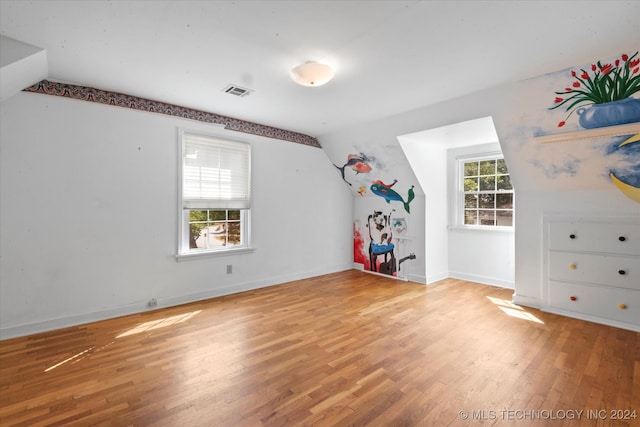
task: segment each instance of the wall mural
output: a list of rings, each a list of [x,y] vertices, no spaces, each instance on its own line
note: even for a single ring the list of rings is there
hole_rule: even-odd
[[[619,154],[626,158],[630,162],[626,167],[609,171],[609,177],[615,186],[626,196],[632,200],[640,203],[640,144],[630,145],[640,141],[640,133],[626,139],[619,143],[613,143],[609,148],[608,155],[613,156]]]
[[[393,188],[399,182],[396,178],[388,184],[377,176],[388,173],[386,165],[375,156],[369,153],[359,152],[355,154],[346,154],[346,162],[342,165],[334,164],[344,181],[360,197],[355,200],[354,241],[354,262],[362,265],[364,270],[396,277],[406,277],[404,262],[417,259],[413,253],[405,254],[408,240],[408,218],[397,214],[399,210],[410,214],[410,204],[415,197],[413,184],[408,188],[406,199]]]
[[[342,178],[349,186],[353,186],[345,177],[345,169],[348,168],[352,169],[356,175],[362,173],[368,173],[373,169],[369,163],[371,161],[365,154],[361,153],[359,154],[349,154],[347,157],[347,162],[341,167],[334,164],[334,165],[341,173]]]
[[[400,194],[391,189],[397,182],[395,179],[392,184],[386,184],[380,180],[376,180],[371,186],[371,191],[376,195],[382,197],[388,204],[392,201],[398,201],[402,203],[406,212],[410,214],[410,203],[415,197],[413,184],[409,189],[406,203]]]
[[[514,176],[514,185],[518,191],[553,192],[609,190],[619,191],[623,198],[634,204],[640,201],[640,56],[635,48],[631,53],[626,53],[536,77],[517,83],[510,87],[504,103],[505,110],[495,116],[503,151],[511,169],[519,171]]]
[[[556,91],[555,104],[550,110],[562,107],[568,112],[567,118],[558,123],[557,127],[563,127],[568,119],[574,112],[579,116],[578,121],[583,128],[588,129],[631,123],[640,121],[640,99],[636,99],[631,96],[640,92],[640,59],[637,52],[631,56],[624,54],[613,63],[603,63],[599,61],[593,64],[587,69],[571,70],[572,81],[569,86],[560,91]]]
[[[392,216],[396,209],[392,209],[386,216],[382,211],[373,211],[367,218],[367,222],[366,226],[369,234],[368,247],[368,264],[364,269],[374,272],[390,275],[397,276],[401,268],[402,264],[406,261],[416,259],[415,255],[411,254],[398,258],[395,253],[399,250],[398,245],[402,244],[405,239],[407,228],[405,218],[393,218]],[[394,231],[398,233],[394,238]]]
[[[633,96],[640,93],[640,62],[639,51],[631,55],[624,54],[607,62],[598,61],[588,66],[570,71],[571,81],[563,90],[555,91],[554,105],[549,110],[564,110],[566,117],[557,123],[557,128],[563,128],[575,112],[579,127],[586,129],[593,129],[640,122],[640,99]],[[626,196],[632,200],[640,203],[640,147],[637,143],[640,139],[640,134],[634,133],[611,138],[605,149],[603,155],[617,161],[612,162],[607,174],[611,182]],[[570,159],[564,164],[568,170],[575,170],[580,163],[576,158]]]

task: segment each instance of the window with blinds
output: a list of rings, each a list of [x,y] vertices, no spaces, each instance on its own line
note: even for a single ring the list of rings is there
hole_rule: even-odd
[[[250,205],[250,145],[246,143],[231,141],[185,132],[183,138],[183,203],[184,209],[199,208],[219,208],[248,209]]]
[[[229,140],[213,136],[185,131],[180,131],[180,173],[181,177],[180,194],[180,218],[179,255],[225,252],[232,250],[241,250],[249,247],[248,222],[251,199],[251,147],[248,143]]]

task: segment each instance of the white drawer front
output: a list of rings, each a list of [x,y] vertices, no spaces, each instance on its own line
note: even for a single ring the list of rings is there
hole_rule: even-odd
[[[549,222],[549,249],[556,250],[598,252],[605,252],[619,254],[640,255],[640,221],[633,223],[609,223],[577,222]]]
[[[549,276],[551,280],[561,281],[591,283],[622,288],[640,290],[640,258],[634,257],[597,255],[591,254],[549,251]]]
[[[606,288],[595,286],[550,281],[550,306],[565,310],[633,324],[640,324],[640,291],[611,288]]]

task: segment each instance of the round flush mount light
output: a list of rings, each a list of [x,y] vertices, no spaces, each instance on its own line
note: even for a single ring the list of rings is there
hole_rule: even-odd
[[[332,79],[334,75],[334,71],[330,66],[314,62],[307,62],[296,67],[291,70],[291,77],[293,81],[301,85],[311,87],[324,85]]]

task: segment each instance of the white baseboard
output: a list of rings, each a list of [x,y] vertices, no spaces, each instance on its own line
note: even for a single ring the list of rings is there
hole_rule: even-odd
[[[629,330],[636,332],[640,332],[640,325],[622,322],[604,318],[569,311],[560,309],[544,306],[540,308],[543,311],[564,316],[578,319],[591,322],[619,328]]]
[[[494,286],[515,290],[515,286],[514,282],[495,278],[458,272],[450,271],[448,276],[451,278],[479,283]]]
[[[427,277],[423,275],[413,274],[409,274],[408,277],[408,281],[422,284],[426,285],[430,282],[427,281]]]
[[[0,341],[13,338],[70,327],[113,318],[155,310],[204,300],[285,283],[352,269],[352,265],[342,265],[320,270],[303,272],[233,285],[196,293],[166,297],[157,299],[157,306],[150,308],[146,306],[146,301],[133,303],[121,306],[93,312],[76,314],[25,324],[0,328]]]
[[[512,297],[512,302],[515,304],[537,309],[540,309],[541,305],[541,301],[537,298],[520,295],[515,292]]]
[[[358,263],[353,263],[353,269],[359,270],[365,272],[392,278],[404,281],[407,281],[419,283],[426,284],[426,278],[423,276],[413,274],[409,274],[406,278],[402,277],[396,277],[374,272],[369,271],[364,269],[364,264]]]
[[[450,277],[448,273],[449,272],[441,272],[443,273],[433,275],[429,275],[425,277],[425,282],[426,284],[430,284],[446,279]]]
[[[379,276],[397,280],[402,281],[406,281],[408,280],[402,277],[399,277],[386,274],[383,273],[373,272],[369,270],[361,270],[366,273]]]

